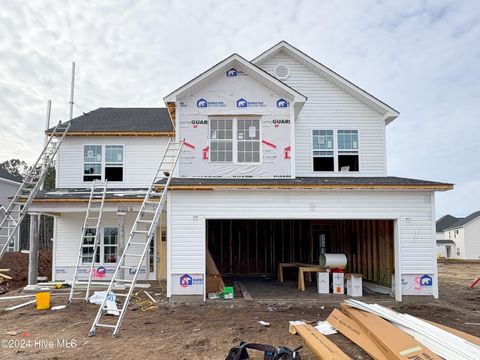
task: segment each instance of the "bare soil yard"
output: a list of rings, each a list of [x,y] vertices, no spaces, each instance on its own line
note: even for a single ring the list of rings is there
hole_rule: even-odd
[[[74,304],[60,311],[37,311],[31,306],[9,312],[0,312],[0,339],[10,340],[7,345],[13,344],[14,348],[0,348],[0,359],[83,359],[88,358],[99,359],[224,359],[230,347],[237,345],[241,340],[294,347],[303,343],[301,339],[288,333],[288,320],[324,320],[343,297],[336,301],[329,297],[324,300],[289,303],[265,303],[239,301],[201,304],[169,304],[159,296],[159,309],[152,312],[142,312],[137,305],[132,305],[126,316],[119,338],[112,340],[110,332],[103,329],[97,330],[97,337],[86,336],[96,312],[96,305]],[[480,337],[480,287],[468,291],[467,287],[480,273],[480,263],[440,263],[439,267],[441,300],[408,301],[403,304],[396,304],[393,300],[382,297],[367,297],[362,300],[380,302],[397,310],[438,322]],[[361,349],[339,334],[329,337],[354,359],[370,359]],[[316,359],[306,347],[302,351],[302,359]],[[64,297],[52,297],[52,305],[66,304]],[[1,309],[24,301],[1,301]],[[258,324],[259,319],[270,322],[270,327],[264,327]],[[75,341],[75,348],[66,347],[70,339]],[[276,311],[271,311],[266,307],[270,304],[274,304]]]

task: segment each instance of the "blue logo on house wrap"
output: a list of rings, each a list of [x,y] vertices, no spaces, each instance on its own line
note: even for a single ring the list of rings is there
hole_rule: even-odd
[[[423,286],[432,286],[433,284],[433,280],[431,276],[424,274],[426,275],[421,276],[420,279],[420,285]]]
[[[203,98],[199,98],[196,103],[198,108],[217,107],[224,107],[226,106],[224,102],[222,101],[207,101],[207,100]]]
[[[289,105],[288,101],[285,100],[281,98],[277,100],[276,105],[279,108],[285,108],[289,106]]]
[[[208,102],[204,99],[202,98],[198,100],[197,101],[197,107],[206,107],[208,106]]]
[[[228,77],[233,77],[237,76],[238,73],[236,69],[234,68],[230,68],[232,69],[227,70],[226,75]]]
[[[245,98],[241,98],[237,100],[236,104],[237,108],[256,107],[265,107],[265,103],[261,101],[247,101]]]
[[[193,279],[190,275],[186,274],[185,273],[182,277],[181,275],[179,282],[180,282],[180,286],[184,288],[192,285],[193,283]]]

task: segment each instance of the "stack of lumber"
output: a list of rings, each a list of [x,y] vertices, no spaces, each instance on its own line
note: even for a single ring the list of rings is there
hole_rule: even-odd
[[[223,279],[213,259],[209,250],[207,248],[206,261],[207,283],[207,293],[222,291],[225,286]]]
[[[328,323],[340,333],[349,339],[376,360],[475,360],[480,359],[480,338],[465,333],[442,325],[420,319],[410,315],[400,313],[376,304],[373,305],[350,299],[343,303],[340,310],[334,309],[327,319]],[[339,359],[350,358],[331,341],[312,326],[301,322],[290,322],[290,333],[298,333],[313,353],[320,359]]]

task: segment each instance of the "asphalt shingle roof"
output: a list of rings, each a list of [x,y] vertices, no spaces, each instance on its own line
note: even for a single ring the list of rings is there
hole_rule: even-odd
[[[479,217],[480,217],[480,211],[476,211],[466,217],[462,218],[457,218],[457,221],[451,224],[442,231],[458,228],[463,226],[469,222]]]
[[[72,124],[69,133],[76,132],[170,132],[174,131],[170,117],[166,108],[113,108],[107,107],[105,108],[99,108],[90,112],[75,118],[71,120]],[[46,131],[51,132],[53,128]]]
[[[436,221],[436,232],[441,232],[448,228],[459,220],[460,219],[449,214],[444,216],[443,217]]]
[[[0,178],[2,178],[8,180],[17,182],[21,182],[21,179],[18,178],[14,175],[10,173],[10,172],[3,168],[0,168]]]

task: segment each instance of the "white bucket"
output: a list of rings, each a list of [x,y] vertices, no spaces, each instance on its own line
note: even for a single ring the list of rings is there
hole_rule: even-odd
[[[345,255],[343,254],[321,254],[320,256],[319,263],[321,267],[326,268],[345,268],[347,263],[347,259]]]

